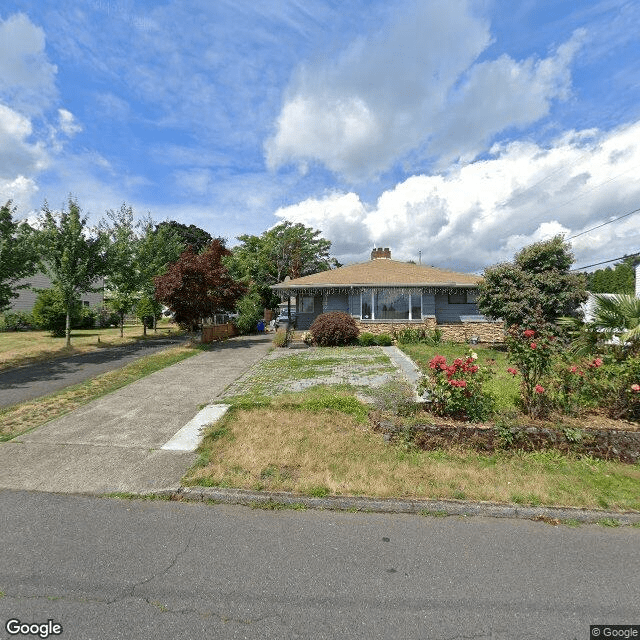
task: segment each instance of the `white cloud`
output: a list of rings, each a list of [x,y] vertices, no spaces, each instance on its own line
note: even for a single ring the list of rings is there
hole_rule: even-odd
[[[23,113],[36,114],[44,110],[56,96],[55,79],[57,67],[49,62],[45,50],[45,34],[41,28],[33,24],[26,15],[19,13],[0,21],[0,94]]]
[[[42,143],[33,143],[29,142],[32,132],[32,125],[29,119],[7,106],[0,103],[0,177],[10,182],[21,176],[28,176],[43,169],[48,163],[47,153]]]
[[[417,3],[385,31],[370,38],[355,40],[337,60],[302,66],[292,82],[275,126],[275,133],[265,144],[267,164],[272,170],[292,162],[302,166],[313,160],[354,182],[379,174],[411,151],[419,150],[446,159],[474,159],[493,135],[510,127],[528,125],[547,115],[553,100],[567,97],[570,87],[569,66],[585,34],[581,30],[547,58],[517,61],[505,55],[495,60],[476,62],[477,58],[492,43],[487,21],[473,15],[471,4],[465,0]]]
[[[65,109],[58,109],[59,123],[59,129],[66,135],[70,137],[83,130],[82,127],[75,119],[72,113]]]
[[[374,206],[366,206],[355,193],[333,194],[321,199],[311,199],[277,211],[275,216],[318,228],[333,244],[332,250],[342,262],[366,259],[372,246],[389,246],[393,257],[401,260],[416,259],[421,250],[423,263],[473,272],[495,263],[512,259],[514,253],[528,244],[562,233],[569,237],[637,208],[640,196],[640,121],[607,133],[592,131],[567,133],[546,149],[532,143],[517,142],[492,149],[495,157],[468,164],[448,174],[413,176],[381,194]],[[574,239],[572,243],[578,266],[621,256],[640,244],[640,214]]]

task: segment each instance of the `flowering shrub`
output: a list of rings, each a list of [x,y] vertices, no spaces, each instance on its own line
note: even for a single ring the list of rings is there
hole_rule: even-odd
[[[495,407],[495,400],[491,394],[483,390],[483,383],[490,375],[489,370],[481,369],[475,362],[478,355],[471,353],[465,358],[457,358],[449,365],[445,356],[437,355],[429,362],[429,374],[423,377],[420,388],[428,402],[432,411],[438,415],[447,416],[474,421],[480,421],[489,417]]]
[[[508,358],[517,368],[508,368],[508,372],[515,376],[521,375],[521,401],[523,408],[528,415],[541,415],[547,402],[544,397],[545,389],[541,383],[545,375],[549,372],[556,349],[556,339],[543,322],[535,329],[531,328],[523,329],[517,325],[510,327],[506,341],[508,349]]]

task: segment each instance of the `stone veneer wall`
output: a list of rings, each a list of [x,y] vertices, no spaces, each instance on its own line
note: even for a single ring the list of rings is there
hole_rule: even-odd
[[[448,324],[437,324],[435,318],[426,318],[423,323],[409,322],[409,323],[389,321],[383,322],[363,322],[356,319],[356,323],[361,332],[367,332],[376,335],[385,333],[392,334],[396,331],[408,328],[425,328],[431,331],[437,328],[442,332],[442,340],[461,343],[468,343],[473,336],[477,336],[480,343],[503,343],[505,338],[504,323],[480,322]]]

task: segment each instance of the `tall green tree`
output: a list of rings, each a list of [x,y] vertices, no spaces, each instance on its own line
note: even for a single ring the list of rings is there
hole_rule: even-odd
[[[539,320],[556,325],[559,317],[574,315],[579,304],[587,299],[586,282],[584,274],[569,271],[574,259],[569,246],[560,235],[549,240],[536,243],[524,248],[514,256],[513,262],[500,264],[485,269],[479,288],[478,306],[481,312],[490,317],[504,320],[507,325],[534,326]]]
[[[12,299],[18,297],[18,290],[29,287],[27,283],[19,284],[20,279],[34,275],[38,269],[39,257],[35,240],[35,232],[28,224],[15,221],[14,216],[16,208],[11,206],[13,202],[9,201],[0,208],[0,313],[8,309]]]
[[[157,233],[168,231],[179,238],[186,247],[191,246],[194,252],[198,254],[202,252],[209,247],[214,238],[206,231],[193,224],[187,225],[172,220],[159,223],[156,227]],[[224,245],[222,237],[217,239]]]
[[[266,231],[261,236],[243,235],[237,238],[242,243],[233,249],[233,257],[229,260],[230,268],[235,275],[253,283],[255,289],[260,295],[266,308],[276,308],[279,299],[272,294],[270,286],[282,281],[288,276],[293,279],[340,266],[335,259],[330,257],[331,242],[321,237],[321,232],[300,223],[293,224],[289,221],[285,221]]]
[[[138,260],[138,246],[140,241],[137,231],[138,225],[135,221],[132,207],[123,203],[118,211],[110,210],[106,212],[107,219],[102,221],[101,228],[108,239],[107,260],[107,276],[105,280],[105,288],[109,306],[120,316],[120,337],[124,336],[124,316],[131,311],[141,296],[142,278]]]
[[[614,264],[613,268],[609,267],[603,269],[599,269],[591,273],[587,274],[587,289],[592,293],[634,294],[635,290],[635,280],[634,257],[625,257],[621,263]]]
[[[169,264],[176,262],[186,248],[183,237],[170,225],[164,223],[156,224],[149,214],[141,223],[141,234],[137,249],[137,261],[141,276],[141,296],[137,310],[139,317],[146,319],[143,323],[145,336],[149,317],[153,319],[153,327],[156,328],[157,317],[161,314],[162,306],[155,298],[155,278],[164,274]]]
[[[53,287],[60,292],[66,312],[66,345],[70,347],[71,337],[71,312],[80,295],[85,292],[99,290],[101,287],[97,281],[106,274],[107,264],[106,254],[107,238],[103,232],[88,228],[87,218],[82,216],[78,203],[70,196],[67,208],[57,212],[52,212],[46,202],[43,206],[40,221],[39,241],[44,259],[42,266],[52,282]]]

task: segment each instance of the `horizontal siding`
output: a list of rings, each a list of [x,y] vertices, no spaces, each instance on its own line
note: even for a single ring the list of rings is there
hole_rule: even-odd
[[[15,312],[31,312],[37,298],[38,292],[28,288],[18,290],[19,296],[13,300],[10,307],[10,311]],[[22,279],[17,284],[27,284],[31,287],[38,290],[51,288],[51,281],[45,274],[39,273],[31,277]],[[83,302],[89,302],[89,307],[102,307],[104,300],[104,295],[102,291],[99,292],[86,292],[81,295],[79,299]],[[103,286],[103,280],[96,281],[96,286]]]
[[[314,309],[313,313],[297,313],[295,324],[297,330],[308,330],[315,319],[319,315],[323,312],[322,305],[323,298],[321,294],[314,296]]]
[[[473,303],[461,304],[449,304],[448,299],[448,295],[435,295],[435,312],[437,323],[457,323],[462,322],[461,316],[468,316],[479,315],[477,305]]]
[[[328,294],[326,300],[326,304],[324,308],[324,312],[340,311],[341,312],[349,313],[349,303],[347,294]]]

